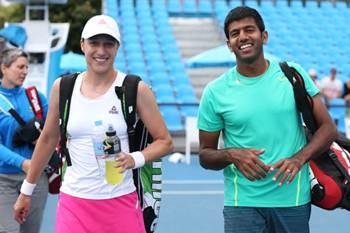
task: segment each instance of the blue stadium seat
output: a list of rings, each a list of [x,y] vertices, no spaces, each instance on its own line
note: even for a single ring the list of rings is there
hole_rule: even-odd
[[[164,53],[178,53],[178,49],[176,45],[177,44],[171,43],[166,43],[168,44],[163,44],[162,49]]]
[[[142,54],[142,48],[140,43],[138,42],[134,42],[136,43],[125,43],[123,47],[124,47],[124,50],[126,54],[134,53],[138,53],[141,52]]]
[[[168,9],[169,13],[181,13],[182,11],[182,7],[179,0],[169,0],[168,3]]]
[[[198,105],[180,105],[180,111],[182,116],[197,116],[198,112]]]
[[[115,60],[114,65],[113,64],[114,68],[115,68],[122,71],[123,72],[127,72],[126,64],[124,60]]]
[[[150,76],[149,76],[152,82],[152,84],[155,88],[156,87],[160,85],[167,85],[171,86],[170,80],[171,81],[170,77],[167,72],[159,72],[157,73],[150,73]]]
[[[168,93],[163,95],[158,93],[159,94],[155,93],[156,97],[156,100],[158,104],[176,104],[176,102],[177,102],[175,97],[174,96],[174,95]]]
[[[195,96],[194,91],[192,85],[180,84],[176,86],[174,86],[174,89],[176,93],[176,95],[190,95]]]
[[[230,9],[237,7],[242,5],[241,1],[239,0],[232,0],[229,5]]]
[[[148,14],[143,15],[142,13],[137,17],[138,21],[139,28],[141,28],[145,26],[153,26],[153,20],[150,13]]]
[[[144,62],[135,61],[131,61],[129,62],[128,63],[128,68],[130,73],[134,73],[139,74],[147,73],[146,67],[144,63]]]
[[[126,6],[124,7],[120,7],[120,16],[124,19],[130,20],[133,21],[135,20],[136,22],[134,9],[135,8]]]
[[[180,131],[184,129],[183,121],[179,110],[178,110],[176,106],[166,106],[160,105],[160,110],[161,114],[162,114],[167,126],[170,131]]]
[[[136,30],[135,32],[131,32],[127,33],[124,32],[121,36],[122,44],[123,47],[124,45],[125,44],[131,44],[140,43],[139,36]]]
[[[199,0],[198,11],[201,13],[207,14],[211,14],[213,12],[213,8],[212,4],[210,0],[201,0],[200,2]]]
[[[152,53],[145,53],[145,58],[147,62],[147,63],[151,63],[155,62],[156,63],[161,62],[163,61],[163,57],[161,53],[159,52],[154,52]]]
[[[186,93],[182,95],[178,95],[177,94],[176,99],[179,104],[194,104],[198,103],[197,97],[192,94]]]
[[[138,35],[138,30],[137,26],[136,21],[134,23],[130,22],[130,23],[127,27],[125,26],[121,27],[121,29],[122,35],[126,36],[126,35],[130,36],[128,35]]]
[[[152,4],[151,8],[153,13],[153,14],[157,12],[163,12],[167,14],[167,9],[165,3],[165,1],[157,1],[157,4]]]
[[[177,99],[180,103],[197,103],[198,101],[196,96],[195,95],[192,85],[190,85],[183,83],[181,85],[181,83],[177,85],[174,85],[174,89]]]
[[[337,124],[337,127],[342,128],[342,130],[346,128],[345,127],[344,119],[346,115],[346,103],[344,99],[340,98],[337,98],[330,101],[328,105],[328,110],[330,114]],[[344,132],[343,130],[342,132]]]
[[[132,61],[133,62],[144,62],[144,59],[142,51],[136,51],[132,53],[126,53],[125,56],[128,62]]]
[[[259,10],[260,6],[259,6],[257,1],[255,0],[246,0],[245,3],[245,5],[250,7],[255,8],[258,10]],[[236,7],[238,3],[239,5],[239,1],[232,1],[233,2],[230,4],[232,8],[235,4]]]
[[[167,68],[165,64],[163,63],[165,62],[160,61],[158,62],[150,62],[148,65],[149,72],[154,73],[167,73]]]
[[[186,73],[185,66],[181,61],[173,61],[175,60],[167,62],[169,69],[170,70],[172,70],[176,72],[181,72]]]
[[[154,86],[152,81],[152,89],[157,99],[157,102],[160,103],[176,103],[176,99],[174,95],[174,92],[171,86],[169,85],[164,85]]]
[[[140,38],[141,42],[145,45],[148,45],[146,44],[150,43],[158,42],[158,39],[155,33],[150,34],[146,33],[148,34],[143,34]]]
[[[179,52],[175,52],[177,53],[165,53],[163,54],[164,58],[167,63],[176,62],[180,61],[181,63],[181,54],[180,56]]]
[[[148,24],[150,25],[144,25],[138,28],[140,29],[138,29],[140,36],[141,34],[141,38],[143,35],[150,34],[154,34],[156,33],[154,28],[153,24]]]
[[[143,51],[146,53],[144,54],[151,53],[156,53],[160,54],[161,53],[161,49],[158,43],[159,42],[154,41],[156,42],[153,42],[146,44],[143,45]]]
[[[193,14],[197,13],[198,10],[197,9],[196,1],[194,0],[185,0],[187,1],[183,1],[183,12],[186,14]]]
[[[173,33],[170,27],[171,26],[157,26],[156,29],[156,31],[159,36],[162,35],[167,34],[171,34]]]

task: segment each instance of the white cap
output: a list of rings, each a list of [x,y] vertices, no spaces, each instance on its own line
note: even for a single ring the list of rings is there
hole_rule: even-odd
[[[310,76],[317,76],[317,71],[316,70],[311,68],[311,70],[310,68],[308,72]]]
[[[106,34],[112,37],[118,41],[120,44],[120,35],[119,28],[117,23],[112,17],[105,15],[96,15],[89,19],[86,23],[82,32],[81,37],[81,38],[86,39],[90,38],[96,35],[102,34]]]

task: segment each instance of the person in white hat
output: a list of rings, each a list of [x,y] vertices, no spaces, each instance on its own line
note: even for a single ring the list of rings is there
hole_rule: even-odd
[[[67,167],[63,182],[60,191],[60,196],[56,216],[55,233],[99,232],[118,233],[144,233],[145,229],[140,205],[135,188],[132,176],[132,169],[141,167],[146,163],[157,159],[169,153],[173,147],[171,138],[159,111],[155,98],[148,86],[142,81],[138,84],[137,107],[137,112],[152,136],[154,141],[145,150],[129,153],[128,136],[120,101],[115,92],[115,86],[121,86],[126,74],[112,67],[121,41],[118,26],[114,19],[105,15],[98,15],[89,19],[85,25],[81,35],[81,48],[85,56],[87,64],[87,70],[77,76],[71,99],[69,119],[67,129],[68,141],[67,145],[72,163],[72,166]],[[50,100],[48,117],[34,152],[32,162],[32,166],[22,186],[21,192],[14,207],[16,220],[20,223],[24,222],[30,205],[31,195],[40,173],[58,142],[60,134],[59,121],[59,88],[61,79],[57,79],[54,84]],[[101,176],[100,170],[93,147],[94,126],[97,121],[102,122],[103,126],[114,127],[120,140],[121,152],[117,158],[118,166],[124,178],[119,183],[112,185],[106,182],[104,174]]]
[[[311,67],[308,71],[308,73],[311,78],[314,82],[316,86],[320,89],[320,83],[318,79],[318,75],[316,70],[312,68]]]

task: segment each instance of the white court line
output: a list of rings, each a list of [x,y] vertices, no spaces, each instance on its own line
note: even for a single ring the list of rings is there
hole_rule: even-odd
[[[221,180],[165,180],[161,183],[166,184],[223,184],[223,181]]]
[[[223,195],[223,190],[164,190],[163,188],[162,195]],[[223,180],[165,180],[161,183],[171,185],[219,185],[223,184]]]
[[[223,195],[224,193],[223,191],[217,190],[188,190],[188,191],[183,190],[180,190],[176,191],[162,191],[162,195]]]

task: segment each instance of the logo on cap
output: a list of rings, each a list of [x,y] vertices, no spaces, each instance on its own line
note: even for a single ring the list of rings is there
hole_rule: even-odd
[[[99,20],[98,24],[108,24],[106,22],[103,18]]]

